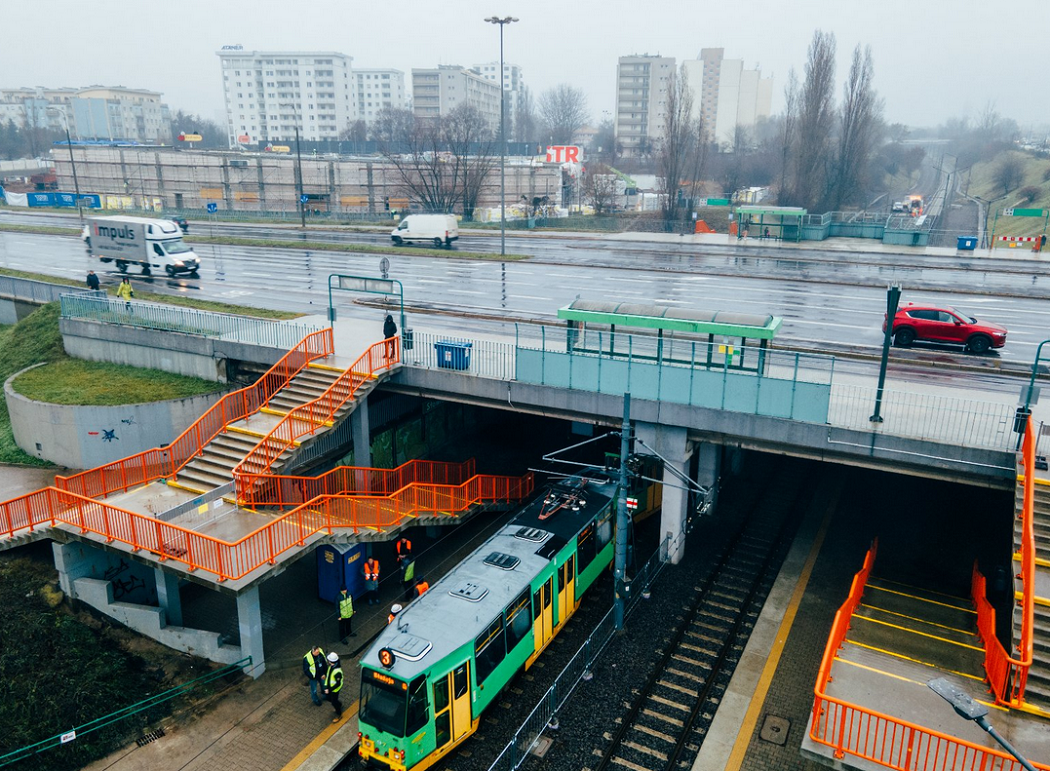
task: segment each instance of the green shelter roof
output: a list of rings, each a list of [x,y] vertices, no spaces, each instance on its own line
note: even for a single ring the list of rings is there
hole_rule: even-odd
[[[558,311],[558,317],[562,319],[629,327],[683,331],[701,334],[716,334],[758,339],[772,339],[782,323],[782,319],[771,315],[746,314],[729,311],[709,311],[654,305],[603,302],[578,299]]]

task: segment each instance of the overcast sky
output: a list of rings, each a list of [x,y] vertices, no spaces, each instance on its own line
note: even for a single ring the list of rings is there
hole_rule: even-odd
[[[991,99],[1000,113],[1016,119],[1023,129],[1050,124],[1045,38],[1050,30],[1050,0],[1015,0],[999,5],[982,0],[751,0],[744,2],[697,0],[378,0],[301,0],[297,2],[261,0],[0,0],[0,87],[118,85],[159,90],[172,109],[183,109],[215,119],[223,115],[219,60],[215,54],[223,45],[240,44],[247,50],[330,50],[352,55],[356,67],[393,67],[405,71],[440,64],[472,65],[499,59],[499,29],[482,21],[487,15],[515,15],[521,20],[505,29],[505,60],[523,66],[526,82],[535,93],[563,82],[585,89],[594,123],[614,109],[617,56],[641,53],[696,59],[702,47],[723,47],[726,55],[774,77],[774,113],[782,107],[785,78],[792,66],[801,74],[811,33],[818,28],[836,34],[839,83],[847,70],[850,53],[858,43],[872,46],[877,88],[886,101],[886,120],[915,126],[934,125],[951,116],[976,115]]]

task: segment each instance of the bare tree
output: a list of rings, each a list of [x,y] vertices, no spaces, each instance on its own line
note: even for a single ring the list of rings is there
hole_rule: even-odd
[[[197,114],[177,110],[171,117],[172,130],[176,138],[181,131],[190,134],[199,134],[202,138],[201,143],[195,143],[196,148],[227,148],[229,144],[229,139],[226,127],[222,126],[218,122],[206,119]]]
[[[392,145],[409,144],[416,131],[416,123],[414,114],[410,110],[399,108],[389,108],[385,107],[377,111],[376,117],[371,126],[370,138],[384,145],[389,149]]]
[[[838,151],[831,196],[832,208],[837,210],[854,201],[862,190],[864,182],[863,177],[869,167],[875,148],[878,131],[881,124],[882,102],[878,97],[873,84],[873,63],[870,48],[858,46],[854,49],[851,66],[844,90]]]
[[[832,129],[834,125],[834,104],[835,36],[817,29],[810,44],[805,69],[805,79],[800,92],[798,127],[795,144],[796,171],[791,197],[793,204],[814,209],[826,199],[828,177],[826,165],[828,160]]]
[[[590,120],[584,90],[565,84],[561,84],[544,92],[539,101],[539,114],[544,132],[543,140],[548,140],[557,145],[571,144],[577,131]]]
[[[799,114],[799,87],[795,70],[791,69],[788,76],[788,80],[785,90],[785,109],[780,124],[779,140],[780,152],[778,182],[778,201],[783,204],[789,199],[789,181],[791,174],[792,149],[795,145]]]
[[[600,125],[588,153],[588,157],[598,157],[604,165],[615,166],[622,152],[622,147],[616,138],[614,124],[611,119],[606,119]]]
[[[461,192],[462,213],[465,220],[471,221],[486,182],[498,158],[498,144],[485,116],[473,105],[462,103],[451,111],[442,121],[444,138],[450,152],[457,160],[456,165],[458,176],[455,181]]]
[[[515,121],[511,135],[515,141],[525,143],[532,143],[536,141],[536,115],[531,91],[527,87],[523,87],[522,92],[515,115]]]
[[[596,214],[602,214],[610,211],[613,207],[619,187],[622,183],[618,176],[604,165],[589,168],[583,184],[584,199],[594,208]]]
[[[995,168],[993,174],[994,179],[997,185],[1002,187],[1004,196],[1016,188],[1024,181],[1024,163],[1015,153],[1009,153],[1004,155]]]
[[[751,146],[751,131],[745,126],[737,125],[733,132],[731,145],[727,163],[723,164],[722,186],[725,197],[731,197],[738,188],[746,173],[747,156]]]
[[[338,141],[365,142],[367,138],[367,125],[365,121],[359,119],[355,121],[348,121],[346,127],[342,130],[338,136]]]
[[[688,74],[683,64],[676,76],[672,78],[667,90],[663,136],[658,151],[657,163],[663,182],[664,197],[662,203],[663,218],[669,231],[674,229],[674,221],[688,216],[689,209],[685,204],[698,197],[698,193],[702,187],[702,177],[706,156],[707,144],[702,120],[694,115],[692,94],[688,82]]]

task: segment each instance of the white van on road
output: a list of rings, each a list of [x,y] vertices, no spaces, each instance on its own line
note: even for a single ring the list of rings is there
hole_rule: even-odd
[[[415,242],[432,242],[434,248],[451,248],[452,242],[458,239],[458,223],[454,215],[436,214],[413,214],[405,217],[398,226],[391,233],[392,242],[396,245]]]
[[[125,274],[129,265],[140,265],[144,275],[148,275],[153,267],[163,268],[170,277],[183,272],[197,277],[200,264],[199,258],[183,240],[183,232],[178,224],[170,220],[125,216],[92,216],[87,218],[83,233],[83,237],[89,256],[100,259],[104,263],[115,262],[119,271]]]

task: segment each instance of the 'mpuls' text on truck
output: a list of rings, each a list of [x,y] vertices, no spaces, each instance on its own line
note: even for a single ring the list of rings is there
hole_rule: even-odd
[[[87,219],[83,235],[89,256],[99,258],[103,263],[115,262],[119,271],[126,272],[129,265],[140,265],[144,275],[149,274],[152,268],[163,268],[170,277],[185,272],[197,277],[200,263],[198,257],[182,238],[182,231],[176,223],[168,220],[123,216],[108,217],[91,217]]]

